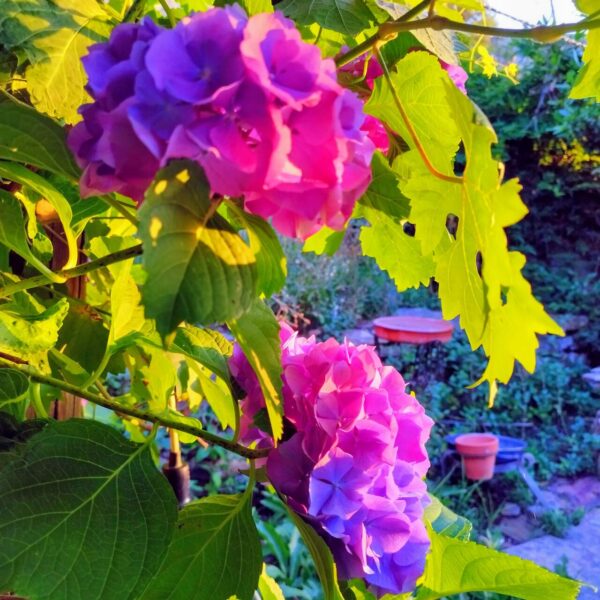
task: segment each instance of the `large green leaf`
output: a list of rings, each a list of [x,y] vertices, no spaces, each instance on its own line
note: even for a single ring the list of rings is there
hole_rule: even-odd
[[[280,439],[283,432],[283,420],[281,348],[279,334],[279,325],[271,309],[260,300],[256,300],[249,311],[237,320],[229,322],[228,325],[257,376],[265,399],[272,433],[276,440]]]
[[[20,164],[0,161],[0,176],[28,187],[39,194],[53,206],[63,226],[64,237],[66,238],[68,249],[68,259],[62,268],[70,268],[76,266],[78,255],[78,250],[76,238],[70,226],[72,218],[72,212],[71,207],[67,199],[51,184],[47,180]]]
[[[417,600],[433,600],[465,592],[488,591],[526,600],[546,600],[550,599],[573,600],[577,597],[581,584],[576,581],[564,578],[540,567],[533,562],[499,552],[488,547],[431,532],[431,549],[427,561],[426,569],[417,594]]]
[[[4,411],[9,413],[21,420],[24,415],[27,403],[27,397],[29,389],[29,380],[25,375],[15,369],[7,368],[0,368],[0,411]]]
[[[115,430],[98,422],[73,419],[68,421],[49,423],[42,432],[32,437],[20,454],[0,471],[0,536],[4,542],[0,548],[0,588],[37,600],[55,600],[134,599],[161,565],[176,519],[176,500],[166,480],[157,470],[152,461],[149,445],[137,445],[127,441]]]
[[[312,526],[307,523],[296,513],[292,510],[288,508],[288,513],[300,533],[305,544],[309,550],[313,559],[317,573],[322,584],[325,600],[343,600],[343,596],[340,590],[337,579],[337,569],[330,550],[325,542],[316,532]]]
[[[424,516],[436,533],[449,537],[457,538],[468,542],[472,529],[472,523],[463,517],[458,515],[448,508],[436,497],[431,494],[429,496],[431,503],[426,507]]]
[[[28,92],[35,107],[42,112],[70,123],[76,123],[80,118],[77,112],[78,107],[90,100],[84,88],[87,79],[80,59],[92,43],[102,41],[107,38],[111,28],[99,3],[92,0],[4,0],[0,17],[0,43],[12,50],[18,51],[27,57],[30,63],[25,72]]]
[[[32,366],[41,371],[45,372],[49,371],[47,356],[48,350],[56,344],[58,337],[58,332],[69,309],[68,301],[63,298],[39,314],[24,314],[10,306],[0,305],[0,352],[26,361]]]
[[[247,232],[251,248],[255,255],[257,268],[257,286],[259,292],[269,296],[281,290],[285,282],[287,273],[286,258],[278,238],[275,232],[269,223],[260,217],[247,213],[233,204],[228,207],[233,213],[236,219],[240,221]]]
[[[365,0],[284,0],[277,7],[299,24],[308,24],[317,23],[325,28],[349,35],[355,35],[371,26],[377,19]]]
[[[359,202],[358,213],[368,221],[369,225],[361,228],[360,237],[363,254],[373,257],[381,269],[387,271],[400,291],[423,284],[427,284],[434,273],[435,264],[431,256],[423,254],[419,240],[405,233],[403,226],[409,211],[407,199],[400,193],[398,177],[388,165],[384,156],[377,152],[374,157],[372,165],[373,179],[370,186]]]
[[[176,161],[159,173],[156,182],[149,191],[140,212],[140,232],[144,245],[144,266],[148,276],[143,289],[143,299],[147,317],[156,319],[157,329],[163,336],[171,332],[182,322],[206,324],[234,319],[247,310],[256,295],[257,272],[254,254],[237,233],[220,215],[215,213],[207,183],[200,167],[195,164]]]
[[[52,120],[29,106],[18,101],[4,92],[0,91],[0,158],[35,166],[72,179],[78,179],[79,171],[66,144],[65,130]]]
[[[227,599],[234,596],[241,600],[250,600],[256,590],[262,566],[262,556],[259,537],[251,513],[251,490],[242,495],[228,496],[220,495],[208,497],[189,504],[181,511],[175,532],[162,566],[141,596],[141,600],[162,600],[166,598],[179,598],[188,600]]]

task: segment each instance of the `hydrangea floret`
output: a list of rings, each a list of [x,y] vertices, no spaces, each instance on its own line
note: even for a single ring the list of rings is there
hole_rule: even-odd
[[[70,132],[69,143],[83,171],[80,188],[83,196],[117,192],[141,201],[156,172],[172,158],[196,160],[204,169],[213,193],[242,198],[247,211],[269,219],[282,234],[305,239],[325,225],[338,230],[344,227],[357,200],[371,180],[370,162],[375,147],[362,128],[365,117],[359,97],[338,84],[334,61],[322,57],[319,48],[303,41],[293,22],[277,12],[249,17],[235,4],[186,17],[170,30],[159,27],[147,18],[139,24],[123,24],[115,28],[108,42],[92,45],[83,61],[89,79],[87,90],[94,101],[80,109],[83,120]]]
[[[428,498],[424,479],[429,463],[425,445],[433,423],[415,397],[407,392],[404,380],[394,368],[382,364],[373,347],[329,340],[319,343],[313,338],[303,338],[283,324],[280,335],[282,352],[284,409],[286,428],[283,441],[269,453],[266,463],[267,474],[277,491],[286,498],[289,505],[312,525],[332,549],[341,579],[364,578],[377,595],[410,592],[423,572],[429,541],[422,517]],[[246,395],[241,404],[241,441],[265,447],[273,446],[272,439],[256,425],[266,405],[258,382],[242,352],[237,348],[229,362],[232,373]]]

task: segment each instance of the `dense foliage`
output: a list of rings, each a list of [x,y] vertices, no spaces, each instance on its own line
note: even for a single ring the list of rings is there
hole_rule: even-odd
[[[487,362],[467,383],[486,384],[490,404],[518,364],[533,372],[539,335],[564,333],[535,297],[524,274],[525,254],[508,248],[507,230],[527,214],[517,179],[504,180],[504,168],[493,153],[497,134],[469,95],[451,31],[461,32],[463,49],[476,40],[468,34],[515,35],[546,43],[570,31],[588,31],[588,45],[570,95],[599,98],[597,0],[581,0],[582,22],[515,33],[487,27],[480,2],[384,2],[380,0],[297,2],[240,1],[189,0],[175,9],[162,0],[156,8],[141,0],[7,0],[0,16],[0,269],[0,535],[0,590],[35,598],[240,598],[282,598],[282,592],[263,567],[259,530],[269,533],[269,518],[282,504],[310,552],[326,599],[383,597],[430,599],[483,589],[526,599],[577,597],[579,583],[468,540],[471,526],[428,493],[424,479],[430,460],[424,447],[433,423],[394,367],[384,366],[372,347],[299,337],[276,319],[266,300],[284,287],[287,258],[276,233],[303,240],[314,253],[335,252],[347,228],[356,228],[362,254],[373,258],[401,291],[429,284],[437,290],[445,319],[458,318],[472,348],[483,352]],[[239,455],[246,485],[242,493],[214,493],[189,503],[181,445],[200,442]],[[155,465],[166,428],[168,445],[161,475]]]

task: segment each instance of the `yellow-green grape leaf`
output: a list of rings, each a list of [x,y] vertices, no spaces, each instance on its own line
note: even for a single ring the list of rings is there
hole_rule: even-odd
[[[584,98],[594,98],[596,102],[600,102],[600,29],[589,30],[587,36],[586,47],[583,56],[583,65],[578,75],[574,85],[569,94],[571,98],[579,99]]]
[[[189,600],[226,599],[234,596],[241,600],[250,600],[257,588],[262,565],[262,555],[258,533],[251,514],[251,492],[240,495],[219,495],[207,497],[189,504],[181,510],[175,532],[163,564],[140,597],[140,600],[162,600],[169,597]]]
[[[384,156],[377,152],[374,157],[372,165],[373,179],[370,186],[359,202],[357,213],[368,221],[368,225],[361,228],[360,237],[363,254],[374,258],[381,269],[386,270],[400,291],[428,283],[434,272],[434,262],[431,256],[424,255],[419,240],[405,233],[403,224],[408,214],[408,202],[399,189],[397,175],[390,169]]]
[[[449,537],[430,531],[431,547],[428,557],[424,576],[422,580],[415,600],[434,600],[461,593],[481,591],[493,592],[525,600],[547,600],[551,599],[575,600],[581,586],[579,582],[565,578],[546,570],[532,562],[471,542]]]
[[[80,105],[87,103],[90,99],[84,88],[87,79],[81,60],[90,44],[106,40],[112,27],[99,3],[93,0],[4,0],[0,14],[0,43],[9,49],[23,53],[29,61],[25,74],[27,88],[34,106],[40,111],[71,124],[81,120],[77,110]]]
[[[259,381],[265,400],[272,432],[275,440],[279,440],[283,433],[282,371],[281,360],[281,351],[279,333],[280,327],[271,309],[260,300],[256,300],[248,311],[237,320],[228,322],[229,327],[253,369]]]
[[[255,254],[225,219],[216,212],[216,205],[210,200],[210,191],[201,167],[193,163],[175,161],[159,173],[140,210],[140,234],[144,246],[143,263],[147,276],[142,293],[146,317],[155,319],[158,332],[164,337],[174,331],[180,323],[210,324],[237,318],[247,310],[257,295],[257,271]]]
[[[431,527],[437,534],[468,541],[472,530],[472,523],[463,517],[458,515],[444,505],[438,498],[429,493],[430,503],[425,509],[424,517]]]
[[[13,306],[0,305],[0,352],[23,360],[38,370],[45,373],[49,372],[47,352],[57,343],[59,330],[69,309],[68,301],[63,298],[38,314],[24,314]]]

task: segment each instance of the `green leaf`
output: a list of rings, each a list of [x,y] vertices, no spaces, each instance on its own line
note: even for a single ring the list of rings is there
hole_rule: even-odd
[[[27,403],[27,399],[29,388],[29,380],[24,374],[14,369],[8,368],[0,368],[0,411],[4,411],[10,413],[20,421],[24,418]]]
[[[263,569],[259,578],[258,589],[262,600],[286,600],[281,589],[275,580],[269,576],[266,570],[266,565],[263,565]]]
[[[464,541],[468,541],[472,530],[472,523],[463,517],[458,515],[444,505],[438,498],[431,494],[428,494],[431,502],[425,509],[424,517],[428,521],[435,532],[446,537],[456,538]]]
[[[249,16],[261,13],[271,13],[274,9],[271,0],[215,0],[213,6],[223,6],[237,3],[244,9]],[[200,8],[200,10],[205,10],[209,7],[207,0],[200,0],[200,5],[204,4],[208,5],[204,8]],[[210,2],[211,7],[213,2]]]
[[[144,245],[143,263],[147,274],[147,280],[143,288],[143,300],[147,317],[156,319],[158,331],[164,336],[172,331],[182,322],[206,324],[237,318],[248,308],[256,295],[257,272],[254,254],[223,217],[214,213],[215,205],[211,203],[209,189],[201,168],[196,164],[176,161],[158,174],[156,182],[148,192],[140,213],[140,232]]]
[[[466,592],[484,591],[493,592],[526,600],[546,600],[553,598],[564,600],[575,600],[581,586],[579,582],[561,577],[540,567],[533,562],[499,552],[487,547],[431,532],[431,549],[427,561],[426,569],[417,594],[417,600],[432,600]]]
[[[29,106],[18,101],[4,92],[0,90],[0,158],[35,166],[72,179],[78,179],[80,172],[66,144],[65,130],[52,120]]]
[[[189,504],[181,510],[175,533],[162,566],[141,596],[141,600],[162,600],[167,597],[191,600],[203,600],[207,598],[226,599],[235,596],[240,600],[250,600],[256,590],[262,565],[262,556],[259,537],[251,513],[251,488],[245,494],[232,496],[219,495],[204,498]]]
[[[586,47],[583,56],[583,65],[571,90],[569,96],[578,99],[591,97],[600,103],[600,30],[597,29],[588,31]]]
[[[2,162],[0,164],[0,176],[28,187],[38,193],[54,207],[63,227],[64,235],[67,242],[69,255],[67,261],[62,267],[66,269],[73,267],[77,264],[78,252],[77,240],[70,226],[72,218],[72,212],[70,204],[64,196],[52,185],[45,179],[22,165],[15,163]]]
[[[18,254],[26,260],[29,264],[48,277],[54,277],[49,268],[42,262],[37,257],[33,252],[27,241],[25,220],[23,215],[21,203],[11,194],[0,188],[0,243],[7,247]]]
[[[376,18],[365,0],[285,0],[278,5],[278,9],[282,10],[284,14],[294,20],[297,24],[306,25],[317,23],[324,28],[349,35],[356,35],[376,22]]]
[[[94,421],[72,419],[64,422],[50,422],[42,432],[32,437],[19,455],[0,471],[0,535],[4,542],[0,548],[0,588],[33,598],[55,600],[133,599],[160,567],[176,518],[176,500],[166,480],[154,467],[148,444],[138,445],[127,441],[112,428]]]
[[[196,361],[225,381],[229,381],[229,370],[227,364],[227,357],[231,356],[233,349],[232,344],[217,331],[199,328],[191,325],[177,328],[174,340],[169,348],[170,352],[179,353]]]
[[[257,288],[259,292],[269,296],[281,290],[285,282],[287,273],[286,258],[276,233],[268,222],[261,218],[248,213],[230,203],[229,208],[237,219],[242,223],[248,234],[251,249],[255,255],[257,270]]]
[[[343,600],[343,596],[340,590],[337,579],[337,570],[330,550],[325,542],[315,531],[312,526],[307,523],[296,513],[291,509],[288,508],[288,513],[300,533],[305,544],[309,550],[314,561],[316,570],[322,585],[325,600]]]
[[[227,324],[236,339],[258,378],[266,403],[272,433],[276,440],[281,438],[283,431],[283,419],[281,350],[279,334],[280,328],[271,309],[260,300],[256,300],[248,312],[238,319]]]
[[[408,202],[399,189],[398,177],[390,167],[382,154],[376,153],[372,162],[373,178],[370,186],[359,202],[358,213],[368,221],[369,225],[361,228],[360,237],[363,254],[374,258],[381,269],[385,270],[393,279],[399,291],[427,284],[434,273],[435,264],[431,256],[424,255],[419,240],[405,233],[403,227],[408,211]]]
[[[81,59],[91,44],[107,39],[111,27],[101,6],[93,0],[4,0],[2,13],[0,17],[0,43],[12,50],[18,50],[26,56],[30,63],[25,73],[28,91],[33,104],[39,111],[64,120],[68,123],[74,123],[80,120],[77,110],[79,106],[89,101],[89,97],[84,88],[87,80]]]
[[[39,314],[29,314],[25,315],[5,305],[0,305],[0,352],[26,361],[35,368],[43,372],[48,372],[47,351],[56,344],[58,337],[58,332],[69,309],[68,301],[63,298]]]
[[[318,255],[325,254],[332,257],[337,251],[343,242],[345,236],[346,230],[336,231],[328,227],[323,227],[319,231],[308,238],[305,242],[302,249],[303,252],[312,252]]]

